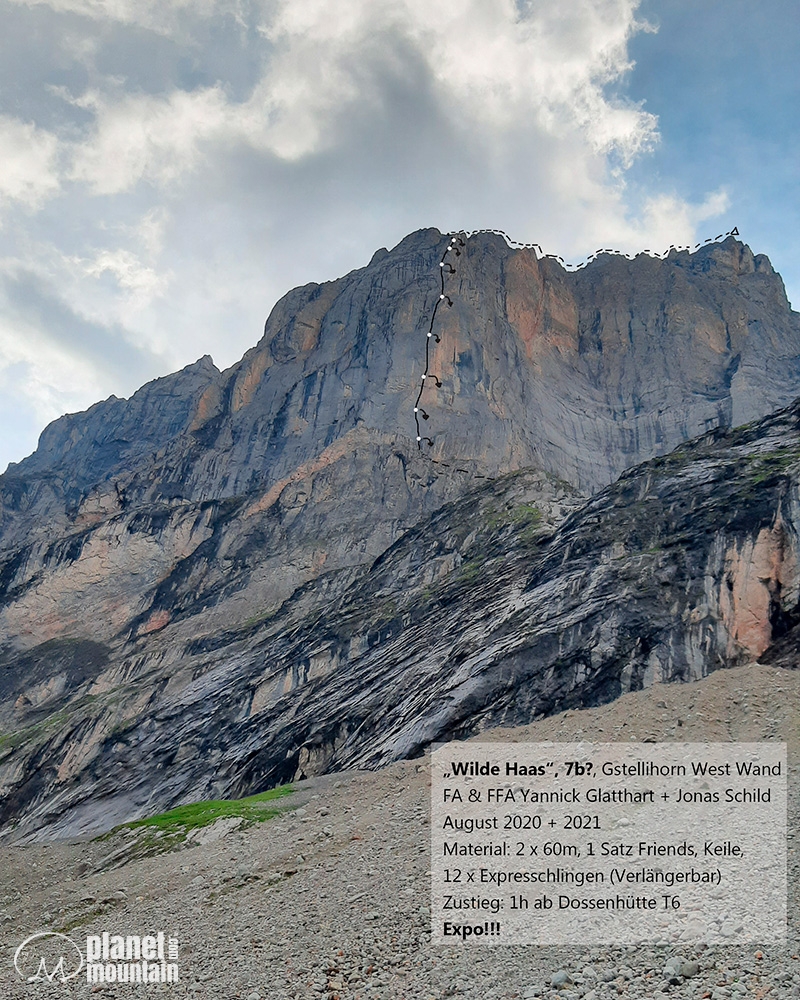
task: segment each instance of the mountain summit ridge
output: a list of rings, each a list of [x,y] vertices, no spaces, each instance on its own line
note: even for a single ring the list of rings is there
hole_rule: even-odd
[[[642,253],[632,260],[603,252],[580,272],[567,272],[554,259],[510,248],[500,236],[485,233],[468,240],[462,262],[466,273],[448,280],[448,293],[456,296],[455,311],[442,310],[444,346],[436,352],[449,381],[443,396],[480,393],[480,378],[469,384],[469,355],[481,348],[481,308],[508,339],[508,355],[534,369],[521,377],[531,393],[542,390],[542,364],[553,375],[553,360],[567,366],[583,356],[585,370],[574,374],[595,379],[595,390],[620,393],[616,415],[622,422],[641,406],[648,372],[641,367],[646,353],[659,353],[653,337],[663,335],[670,350],[693,347],[726,357],[727,365],[713,366],[714,357],[692,357],[712,370],[677,371],[701,397],[709,375],[707,403],[719,402],[725,396],[726,374],[734,378],[742,364],[774,360],[785,362],[800,343],[800,315],[790,309],[782,281],[767,259],[732,237],[694,252],[672,251],[664,260]],[[170,435],[204,432],[211,439],[222,414],[230,420],[257,399],[263,412],[252,419],[285,420],[292,387],[286,374],[271,391],[263,391],[277,365],[289,366],[304,381],[325,367],[357,373],[358,363],[367,357],[374,362],[388,330],[399,342],[388,346],[401,357],[385,357],[388,420],[378,421],[362,375],[359,387],[343,381],[340,396],[360,402],[359,418],[374,430],[405,438],[414,422],[409,403],[419,372],[427,319],[438,296],[438,254],[449,242],[435,229],[411,233],[391,251],[337,280],[294,288],[278,301],[267,319],[262,339],[237,363],[221,373],[208,355],[178,372],[147,384],[128,400],[107,399],[84,412],[59,418],[44,429],[36,453],[7,470],[16,476],[46,468],[67,451],[68,434],[92,438],[92,417],[104,419],[125,409],[138,434],[123,426],[129,442],[149,429],[141,420],[142,409],[170,399],[185,406],[161,413],[161,435],[151,439],[153,448],[165,445]],[[697,417],[690,438],[715,416],[727,416],[734,426],[788,404],[786,385],[800,370],[795,364],[766,396],[764,413],[734,387],[728,413]],[[598,489],[622,472],[618,459],[609,459],[604,474],[583,485]],[[266,455],[234,450],[230,459],[249,471]],[[637,306],[654,305],[651,316],[624,315],[632,294],[638,295]],[[691,307],[691,314],[659,315],[673,297]],[[634,363],[641,388],[633,390],[633,372],[609,367],[609,353],[614,361]],[[314,427],[314,442],[329,442],[332,423]],[[772,344],[762,344],[764,319],[771,321]],[[502,301],[500,310],[479,299],[495,292]],[[690,320],[700,321],[701,331],[687,340]],[[720,277],[727,286],[721,298],[712,282]],[[554,437],[553,427],[544,421],[542,438]],[[628,466],[646,457],[631,450]],[[346,418],[346,407],[332,419],[339,423]],[[402,295],[410,291],[416,298],[412,306]],[[667,448],[668,429],[658,428]],[[351,337],[340,336],[349,320]],[[658,301],[642,303],[644,293]],[[601,316],[604,302],[611,315]],[[402,389],[406,398],[393,398]]]

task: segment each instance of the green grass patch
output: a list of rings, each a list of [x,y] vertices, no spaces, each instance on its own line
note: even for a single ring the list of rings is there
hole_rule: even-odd
[[[511,511],[512,521],[516,528],[519,539],[524,543],[529,544],[535,542],[540,535],[543,518],[542,512],[533,504],[520,504]]]
[[[483,519],[485,526],[492,530],[498,530],[512,526],[525,529],[537,529],[542,521],[542,513],[536,505],[531,503],[522,503],[514,506],[505,508],[491,507],[485,512]]]
[[[176,807],[161,814],[124,824],[120,827],[134,829],[149,827],[166,833],[170,833],[204,827],[223,817],[240,817],[247,823],[262,822],[282,812],[282,808],[270,805],[280,799],[289,795],[294,791],[291,785],[285,785],[261,793],[236,800],[222,800],[194,803]]]
[[[455,570],[451,576],[449,581],[458,585],[468,585],[478,580],[484,571],[485,561],[482,557],[477,557],[465,561]]]
[[[511,511],[511,518],[512,523],[521,524],[539,523],[542,518],[542,514],[538,507],[534,504],[528,503],[524,503],[515,506]]]
[[[221,800],[193,803],[177,807],[160,814],[122,824],[94,839],[98,842],[111,842],[116,845],[103,870],[121,866],[130,862],[179,850],[191,845],[190,832],[208,826],[222,818],[241,818],[240,829],[268,820],[286,811],[286,807],[278,805],[278,801],[290,795],[294,789],[288,784],[261,793],[236,800]]]
[[[268,609],[253,615],[244,620],[239,627],[241,629],[247,629],[265,622],[274,616],[274,609]]]
[[[772,452],[753,455],[751,461],[751,480],[754,485],[759,485],[776,476],[781,475],[791,466],[800,460],[800,451],[795,447],[783,447]]]
[[[10,747],[14,749],[39,738],[44,735],[50,730],[60,725],[68,719],[70,714],[67,710],[63,709],[54,713],[43,720],[28,727],[6,734],[0,735],[0,750]]]

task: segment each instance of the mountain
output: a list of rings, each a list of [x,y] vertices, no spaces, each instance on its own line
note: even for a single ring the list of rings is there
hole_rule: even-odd
[[[704,676],[709,670],[772,655],[780,641],[789,660],[796,612],[796,408],[762,419],[800,395],[800,324],[769,261],[734,239],[661,258],[602,255],[577,273],[487,233],[456,242],[425,229],[340,280],[293,290],[275,306],[260,343],[224,373],[207,358],[122,400],[113,398],[48,426],[35,453],[0,476],[0,792],[6,829],[23,838],[91,831],[182,801],[254,790],[303,774],[356,764],[374,765],[418,752],[431,740],[532,719],[567,705],[596,704],[646,684]],[[417,448],[413,408],[428,349],[432,382],[425,385],[422,448]]]

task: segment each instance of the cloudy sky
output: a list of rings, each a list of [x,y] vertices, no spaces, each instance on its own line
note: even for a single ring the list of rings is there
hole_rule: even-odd
[[[47,421],[112,394],[128,395],[144,382],[209,354],[226,368],[258,339],[272,303],[291,286],[338,277],[420,226],[453,229],[500,228],[575,262],[601,245],[632,251],[698,241],[736,226],[756,252],[766,252],[783,275],[792,301],[800,304],[800,238],[797,234],[800,17],[794,0],[462,0],[445,4],[426,0],[0,0],[0,468],[30,452]]]

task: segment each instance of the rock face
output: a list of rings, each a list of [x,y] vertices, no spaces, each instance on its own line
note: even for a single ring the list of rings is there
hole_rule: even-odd
[[[324,572],[373,560],[408,527],[456,497],[478,476],[494,476],[533,466],[555,474],[584,491],[597,490],[628,468],[712,427],[738,425],[787,405],[800,390],[800,315],[789,310],[782,284],[766,259],[733,239],[661,260],[642,255],[632,262],[606,253],[580,272],[568,273],[556,261],[509,248],[498,235],[474,236],[449,257],[445,278],[449,302],[438,310],[430,365],[442,388],[428,381],[423,401],[427,442],[417,451],[412,406],[424,367],[426,335],[440,291],[439,262],[449,241],[434,229],[409,235],[393,252],[378,251],[369,266],[333,282],[293,290],[275,306],[260,343],[232,368],[220,374],[209,358],[140,389],[130,400],[110,399],[49,425],[35,454],[0,476],[0,631],[16,649],[59,637],[82,637],[89,593],[95,640],[158,629],[184,610],[171,596],[177,588],[216,611],[215,621],[243,620],[277,606],[300,585]],[[188,588],[176,578],[189,555],[204,545],[214,550],[222,573],[202,573]]]
[[[695,677],[764,654],[793,626],[797,603],[795,465],[798,449],[796,411],[726,436],[723,430],[611,482],[624,470],[682,444],[695,434],[758,419],[800,394],[800,322],[769,263],[732,238],[697,252],[629,261],[607,254],[575,274],[488,234],[471,238],[449,256],[442,304],[439,263],[449,240],[427,229],[338,281],[296,289],[277,303],[260,343],[225,373],[207,358],[122,400],[113,398],[49,425],[35,454],[0,476],[0,792],[6,825],[21,837],[94,830],[183,801],[259,789],[300,774],[357,763],[372,765],[418,751],[430,740],[506,722],[521,722],[565,704],[591,704],[644,684]],[[438,301],[430,370],[442,386],[425,386],[425,451],[417,450],[412,408],[425,364],[426,335]]]

